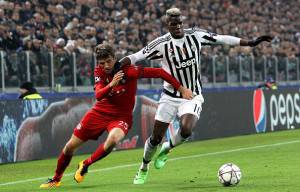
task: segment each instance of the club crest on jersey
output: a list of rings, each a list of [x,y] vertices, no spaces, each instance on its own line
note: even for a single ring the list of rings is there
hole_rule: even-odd
[[[186,56],[187,52],[186,47],[185,49],[184,47],[180,49],[181,53],[181,54],[185,54]]]
[[[173,53],[174,52],[172,48],[170,48],[169,51],[171,53]]]
[[[95,77],[95,83],[99,82],[101,79],[100,77]]]
[[[80,130],[82,126],[82,124],[80,122],[76,127],[76,129]]]

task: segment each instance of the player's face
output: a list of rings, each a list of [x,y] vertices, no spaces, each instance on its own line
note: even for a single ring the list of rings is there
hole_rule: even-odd
[[[182,19],[180,16],[176,16],[178,17],[172,17],[168,18],[167,23],[167,27],[173,38],[182,38],[184,35]]]
[[[103,69],[106,74],[110,74],[113,70],[114,66],[116,62],[116,59],[110,56],[110,57],[102,59],[99,59],[97,62],[98,65],[103,68]]]

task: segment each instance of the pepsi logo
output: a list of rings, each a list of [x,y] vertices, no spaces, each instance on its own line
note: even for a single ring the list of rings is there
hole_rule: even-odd
[[[261,90],[263,89],[258,89],[254,91],[253,100],[253,115],[255,128],[257,133],[265,132],[266,130],[266,120],[267,122],[266,115],[266,103],[263,91]]]

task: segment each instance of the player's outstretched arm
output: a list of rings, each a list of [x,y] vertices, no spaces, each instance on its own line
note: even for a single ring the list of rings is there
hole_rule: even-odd
[[[191,99],[193,98],[193,94],[191,90],[184,87],[173,77],[164,70],[160,68],[144,68],[142,72],[140,77],[143,78],[161,78],[169,83],[177,90],[181,93],[183,98],[186,99]]]
[[[134,64],[138,61],[142,60],[146,58],[145,55],[144,55],[142,50],[139,51],[135,53],[124,57],[118,62],[120,64],[115,66],[116,69],[116,67],[119,68],[114,70],[117,71],[122,68],[122,67],[127,65]]]
[[[123,57],[119,62],[119,66],[115,66],[115,71],[120,71],[118,70],[125,66],[128,65],[130,65],[132,63],[129,57],[127,56],[125,57]]]
[[[243,46],[248,46],[253,47],[258,45],[262,42],[264,41],[268,42],[272,42],[270,41],[274,38],[273,37],[266,35],[262,35],[264,36],[261,36],[253,40],[249,40],[249,41],[241,39],[240,41],[240,45]]]
[[[223,44],[235,46],[241,45],[239,46],[249,46],[253,47],[258,45],[259,44],[264,41],[269,42],[273,39],[273,37],[266,35],[261,36],[253,40],[247,40],[239,38],[234,36],[226,35],[220,35],[213,33],[200,33],[201,37],[200,41],[201,40],[204,43],[209,45],[216,44]]]

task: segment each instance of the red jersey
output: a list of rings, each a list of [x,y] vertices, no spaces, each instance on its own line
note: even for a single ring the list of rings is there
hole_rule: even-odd
[[[160,68],[146,68],[130,65],[122,68],[124,75],[123,79],[120,81],[118,85],[112,88],[109,85],[113,78],[113,74],[106,74],[100,66],[97,66],[94,71],[95,83],[94,87],[95,91],[95,96],[97,100],[96,104],[93,107],[93,109],[100,112],[114,115],[119,116],[123,116],[132,115],[132,111],[134,107],[135,103],[135,98],[137,87],[137,80],[140,78],[161,78],[171,84],[176,90],[180,87],[180,83],[174,78],[162,69]]]

